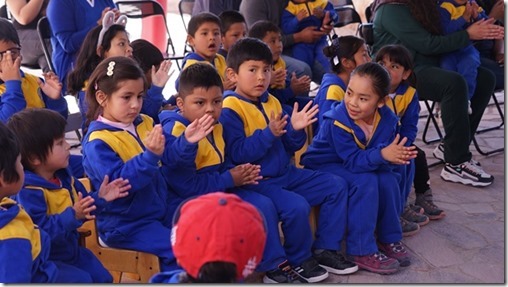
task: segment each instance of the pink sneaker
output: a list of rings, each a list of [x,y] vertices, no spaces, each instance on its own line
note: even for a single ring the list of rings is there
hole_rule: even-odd
[[[379,250],[386,254],[389,257],[395,259],[399,262],[401,267],[405,267],[410,265],[410,257],[408,253],[405,248],[400,241],[399,242],[391,243],[380,243],[378,244]]]
[[[390,258],[380,252],[377,252],[369,255],[359,256],[349,255],[348,259],[358,265],[359,268],[375,273],[386,275],[384,274],[391,274],[397,272],[399,269],[399,263],[396,259]]]

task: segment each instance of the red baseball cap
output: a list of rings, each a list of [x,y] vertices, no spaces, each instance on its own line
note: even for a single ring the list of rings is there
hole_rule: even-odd
[[[182,268],[192,277],[198,278],[200,268],[206,263],[218,261],[236,264],[237,274],[237,280],[244,278],[253,272],[261,260],[266,240],[266,234],[263,216],[254,206],[240,199],[237,195],[221,192],[215,192],[198,197],[182,203],[175,214],[171,236],[171,241],[175,257]]]

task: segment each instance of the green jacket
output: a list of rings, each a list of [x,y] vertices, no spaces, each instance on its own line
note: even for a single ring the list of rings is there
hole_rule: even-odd
[[[446,53],[462,48],[470,44],[468,33],[464,30],[443,36],[431,34],[421,26],[421,24],[413,18],[407,6],[399,4],[385,4],[377,9],[374,20],[374,43],[372,47],[374,56],[377,51],[383,46],[389,44],[402,44],[409,50],[413,57],[416,72],[428,65],[435,66],[439,66],[440,55]]]

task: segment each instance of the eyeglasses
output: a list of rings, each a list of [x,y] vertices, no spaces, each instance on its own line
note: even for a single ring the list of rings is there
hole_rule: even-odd
[[[9,51],[10,51],[13,59],[17,58],[20,54],[21,47],[14,47],[0,52],[0,62],[3,58],[4,54],[5,54]]]

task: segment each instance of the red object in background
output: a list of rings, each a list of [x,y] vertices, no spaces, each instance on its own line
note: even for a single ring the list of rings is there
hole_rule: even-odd
[[[152,17],[142,18],[142,38],[150,42],[156,46],[166,56],[167,42],[167,37],[165,25],[163,17],[158,16],[154,16]],[[167,0],[155,0],[160,4],[165,12],[167,11]]]

